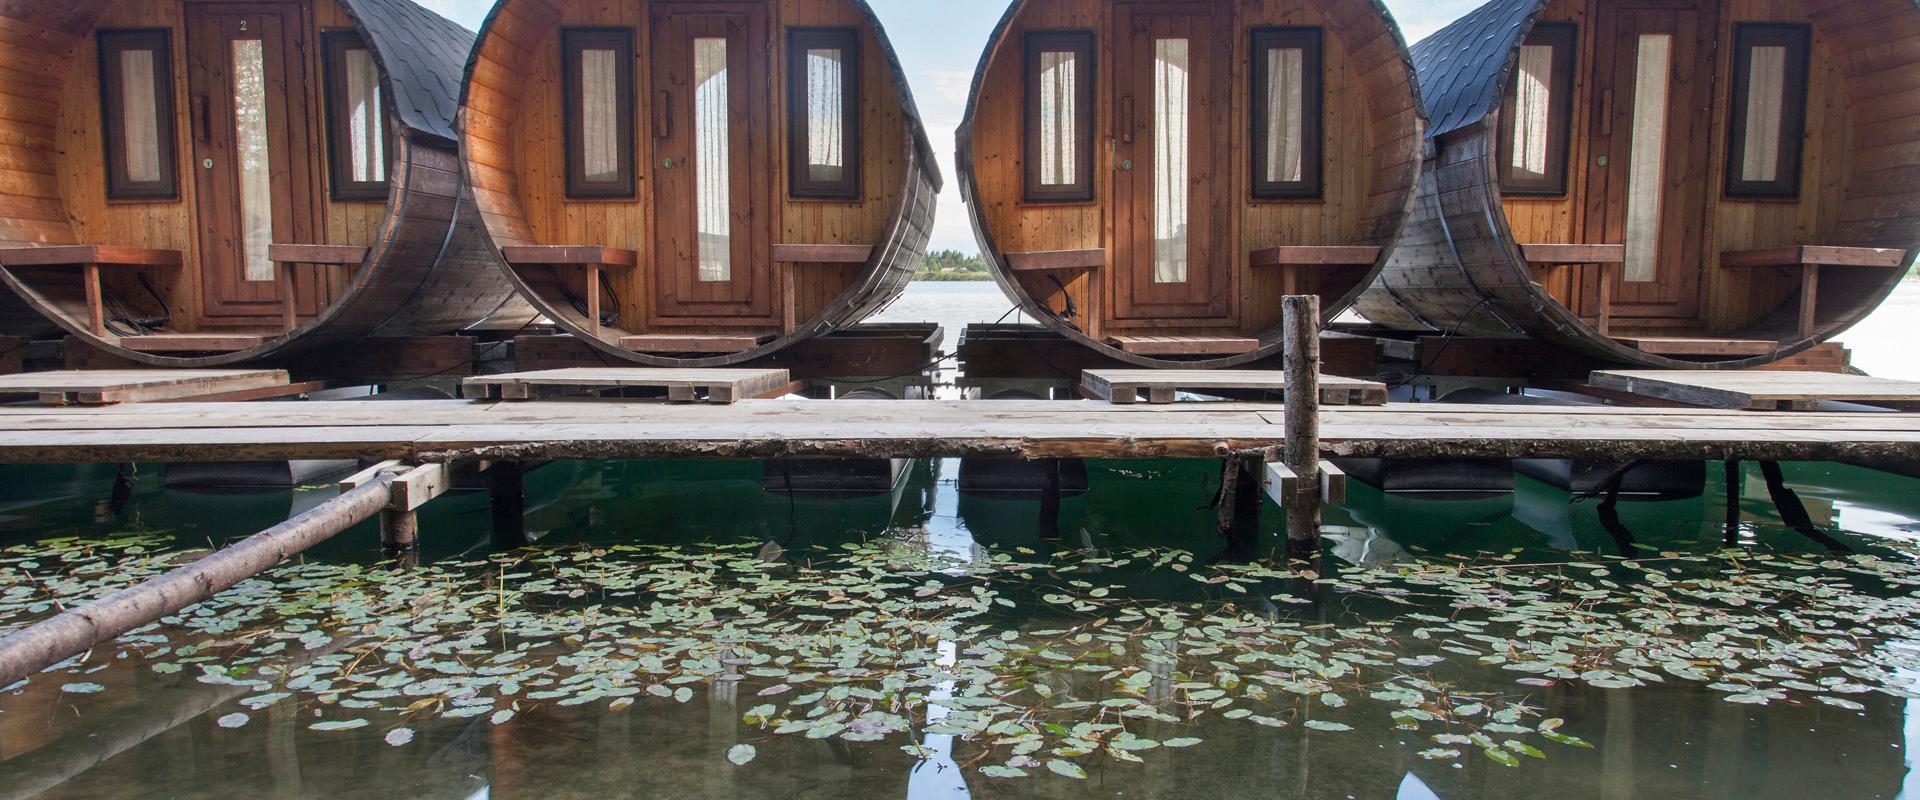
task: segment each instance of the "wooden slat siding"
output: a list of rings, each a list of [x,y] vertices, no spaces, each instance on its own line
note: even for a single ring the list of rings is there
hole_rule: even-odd
[[[1279,347],[1273,336],[1285,283],[1282,276],[1251,268],[1241,255],[1233,259],[1232,273],[1239,278],[1240,320],[1228,324],[1164,322],[1121,328],[1113,323],[1112,278],[1106,275],[1114,227],[1110,189],[1097,180],[1094,202],[1033,204],[1023,202],[1021,41],[1028,30],[1090,29],[1104,42],[1112,35],[1113,3],[1108,0],[1015,2],[987,46],[958,143],[962,190],[985,256],[1001,285],[1031,315],[1070,340],[1136,366],[1171,366],[1166,360],[1126,353],[1111,343],[1110,336],[1145,332],[1254,338],[1261,345],[1252,352],[1209,360],[1207,366],[1224,367],[1256,360]],[[1326,71],[1325,196],[1319,201],[1247,202],[1249,109],[1247,57],[1236,58],[1223,121],[1236,147],[1218,166],[1225,184],[1223,212],[1232,216],[1231,235],[1219,247],[1223,253],[1243,253],[1284,245],[1372,246],[1387,249],[1399,234],[1414,196],[1414,177],[1419,170],[1424,118],[1412,100],[1412,80],[1404,48],[1370,2],[1299,3],[1292,0],[1253,0],[1231,4],[1233,49],[1240,52],[1251,27],[1321,27]],[[1338,315],[1369,283],[1371,270],[1342,270],[1303,277],[1298,290],[1321,294],[1327,315]],[[1100,263],[1083,270],[1034,270],[1017,254],[1082,250],[1100,251]],[[1113,48],[1102,45],[1092,66],[1104,96],[1114,73]],[[1095,104],[1094,136],[1113,129],[1114,102],[1105,96]],[[1108,148],[1096,147],[1092,173],[1107,176],[1115,170]],[[1081,312],[1070,327],[1055,317],[1069,302]]]
[[[1085,269],[1097,269],[1105,265],[1107,251],[1099,249],[1087,249],[1022,253],[1004,253],[1007,268],[1016,272]]]
[[[593,337],[588,325],[559,294],[564,285],[543,268],[514,269],[511,278],[550,317],[612,358],[657,366],[718,366],[770,353],[816,335],[855,324],[899,295],[922,257],[931,220],[936,168],[922,156],[920,122],[909,117],[890,53],[869,22],[869,10],[858,0],[784,0],[768,3],[770,52],[784,53],[786,32],[793,27],[852,27],[861,29],[863,80],[863,194],[857,203],[789,199],[784,165],[767,177],[777,192],[768,235],[771,241],[871,248],[870,256],[853,262],[849,250],[795,270],[769,263],[777,285],[775,291],[778,322],[671,318],[657,314],[648,242],[653,240],[652,159],[638,158],[636,198],[586,201],[565,198],[558,74],[558,30],[563,27],[618,27],[634,29],[637,53],[648,53],[650,3],[603,5],[512,0],[495,7],[468,69],[462,147],[473,174],[484,222],[495,245],[592,244],[637,251],[637,268],[607,276],[621,302],[620,323]],[[657,335],[749,337],[764,343],[721,356],[690,358],[622,349],[621,337]],[[768,77],[772,119],[753,122],[772,134],[771,152],[786,153],[785,58],[772,58],[777,73]],[[637,137],[644,152],[651,133],[650,59],[635,58]]]
[[[1119,405],[1054,401],[1002,401],[985,417],[974,402],[861,403],[769,400],[737,404],[647,404],[645,419],[636,419],[633,402],[573,401],[490,404],[461,401],[409,403],[405,414],[366,403],[238,404],[166,404],[93,408],[0,407],[0,463],[93,463],[354,458],[494,457],[584,459],[843,457],[991,457],[1216,458],[1219,451],[1274,449],[1283,443],[1282,407],[1270,404]],[[1455,457],[1632,459],[1913,460],[1920,449],[1920,416],[1909,414],[1795,414],[1704,409],[1523,408],[1461,405],[1438,409],[1423,406],[1331,407],[1322,410],[1322,454],[1331,457],[1415,458],[1441,447]]]

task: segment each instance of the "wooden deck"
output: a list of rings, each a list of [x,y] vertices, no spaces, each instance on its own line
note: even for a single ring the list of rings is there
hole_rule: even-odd
[[[288,386],[290,378],[285,370],[209,370],[156,369],[136,370],[59,371],[0,375],[0,396],[29,395],[48,405],[97,405],[149,402],[195,398],[210,399],[220,395],[233,395]]]
[[[752,398],[789,393],[791,383],[787,369],[691,369],[628,367],[602,368],[569,368],[467,378],[462,385],[462,396],[477,399],[530,400],[548,396],[583,393],[596,390],[628,388],[665,389],[669,401],[679,403],[694,402],[703,395],[708,402],[725,404]]]
[[[1589,383],[1598,388],[1711,408],[1756,410],[1811,410],[1824,401],[1856,403],[1920,412],[1920,383],[1847,374],[1814,374],[1791,372],[1720,371],[1600,371],[1593,373]]]
[[[1149,402],[1156,404],[1173,403],[1177,392],[1252,391],[1268,393],[1270,401],[1283,401],[1286,387],[1285,373],[1280,370],[1087,370],[1082,375],[1082,387],[1096,398],[1119,404],[1137,403],[1144,391]],[[1386,386],[1377,382],[1322,375],[1320,379],[1321,403],[1328,405],[1385,405],[1388,393]]]
[[[0,407],[0,463],[265,460],[350,458],[437,459],[463,458],[600,460],[671,458],[884,457],[1202,457],[1277,449],[1283,443],[1282,406],[1269,404],[1188,403],[1167,405],[1118,405],[1089,401],[909,401],[878,403],[760,400],[727,405],[588,400],[512,402],[432,401],[397,403],[156,404],[91,408]],[[1828,461],[1920,461],[1920,416],[1901,414],[1811,414],[1714,410],[1442,405],[1334,406],[1322,410],[1322,456],[1655,459],[1729,458]]]

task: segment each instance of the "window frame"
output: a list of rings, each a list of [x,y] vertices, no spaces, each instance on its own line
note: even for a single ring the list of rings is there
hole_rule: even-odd
[[[1022,82],[1024,87],[1023,110],[1023,201],[1027,203],[1086,203],[1095,200],[1094,163],[1094,138],[1097,67],[1095,60],[1096,33],[1087,29],[1026,31],[1023,40]],[[1074,125],[1078,136],[1072,155],[1078,180],[1072,184],[1049,186],[1041,184],[1041,173],[1041,73],[1038,67],[1041,53],[1062,51],[1075,53],[1076,73]]]
[[[563,157],[565,177],[565,194],[568,199],[629,199],[637,197],[637,183],[634,78],[634,29],[627,27],[562,28],[560,52],[563,101]],[[582,51],[589,49],[612,49],[616,52],[615,77],[617,176],[609,181],[590,181],[585,177],[583,116],[584,102],[580,82],[576,77]]]
[[[392,116],[388,108],[388,91],[383,87],[381,93],[381,129],[383,153],[388,162],[382,169],[383,178],[378,181],[357,181],[352,179],[352,149],[345,144],[351,140],[350,121],[342,111],[347,107],[346,86],[346,52],[355,49],[366,50],[372,59],[372,52],[357,31],[348,29],[321,31],[323,85],[322,89],[325,99],[329,189],[330,197],[336,201],[384,200],[388,198],[394,154],[393,145]],[[377,59],[374,66],[379,70]]]
[[[1324,30],[1318,27],[1265,27],[1251,30],[1250,129],[1250,192],[1254,200],[1319,200],[1324,198],[1325,115]],[[1309,82],[1301,94],[1303,177],[1297,181],[1269,181],[1264,179],[1267,169],[1266,133],[1269,122],[1267,97],[1270,79],[1266,59],[1272,50],[1299,49],[1303,52],[1302,76]]]
[[[859,201],[863,195],[863,148],[862,121],[864,80],[861,30],[853,27],[791,28],[788,34],[788,151],[789,193],[792,198],[845,201]],[[807,70],[807,56],[810,49],[834,49],[842,52],[842,125],[845,136],[843,178],[833,181],[814,180],[809,173],[810,136]]]
[[[1733,78],[1730,86],[1728,139],[1724,193],[1727,198],[1766,200],[1799,200],[1801,193],[1805,134],[1807,123],[1811,60],[1811,27],[1803,24],[1736,22],[1733,27]],[[1741,178],[1739,168],[1745,159],[1747,112],[1751,86],[1750,51],[1759,46],[1784,46],[1788,52],[1783,93],[1778,176],[1773,181],[1748,181]]]
[[[132,29],[104,29],[97,32],[96,39],[105,167],[105,191],[108,201],[170,201],[179,199],[178,141],[173,89],[172,32],[163,28],[136,28]],[[160,180],[144,182],[131,180],[127,173],[127,155],[122,148],[126,121],[121,112],[123,82],[120,78],[119,54],[128,50],[150,50],[155,53],[156,65],[154,80],[157,148],[161,159]]]
[[[1553,63],[1555,73],[1548,113],[1549,120],[1548,167],[1546,176],[1537,180],[1514,179],[1511,169],[1512,143],[1516,113],[1519,48],[1515,49],[1502,103],[1496,153],[1499,184],[1502,194],[1518,196],[1563,197],[1568,195],[1579,38],[1578,24],[1569,22],[1537,23],[1520,46],[1551,46],[1555,48]]]

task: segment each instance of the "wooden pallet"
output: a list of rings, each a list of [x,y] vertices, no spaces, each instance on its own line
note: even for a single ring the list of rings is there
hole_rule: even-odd
[[[1598,388],[1710,408],[1757,410],[1813,410],[1823,401],[1845,402],[1888,407],[1906,411],[1920,410],[1920,383],[1846,374],[1745,371],[1601,371],[1593,373],[1588,383]]]
[[[1082,387],[1095,398],[1118,404],[1137,403],[1142,391],[1146,392],[1148,402],[1155,404],[1173,403],[1177,391],[1203,392],[1210,390],[1267,392],[1270,400],[1284,396],[1286,385],[1284,373],[1276,370],[1088,370],[1082,373]],[[1387,401],[1387,388],[1381,383],[1323,375],[1320,379],[1321,403],[1327,405],[1384,405]]]
[[[154,370],[133,370],[62,371],[27,373],[0,376],[0,395],[33,395],[44,405],[102,405],[196,399],[207,399],[212,396],[263,391],[290,385],[289,374],[283,370]]]
[[[793,389],[787,369],[657,369],[637,368],[574,368],[473,377],[462,382],[462,396],[474,399],[530,400],[540,397],[618,388],[665,388],[669,402],[682,403],[695,402],[703,392],[707,402],[729,404],[744,399],[784,395]]]

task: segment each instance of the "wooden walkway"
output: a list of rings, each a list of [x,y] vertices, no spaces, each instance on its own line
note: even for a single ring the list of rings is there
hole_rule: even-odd
[[[0,407],[0,463],[327,459],[331,458],[573,460],[677,458],[877,457],[1207,457],[1280,448],[1284,439],[1281,405],[1214,403],[1119,405],[1089,401],[906,401],[875,404],[763,399],[729,405],[648,403],[581,399],[525,402],[423,401],[402,403],[160,404],[82,408]],[[1920,460],[1920,415],[1831,413],[1819,414],[1711,410],[1442,405],[1332,406],[1321,410],[1322,455],[1351,457],[1633,458],[1864,461]]]

